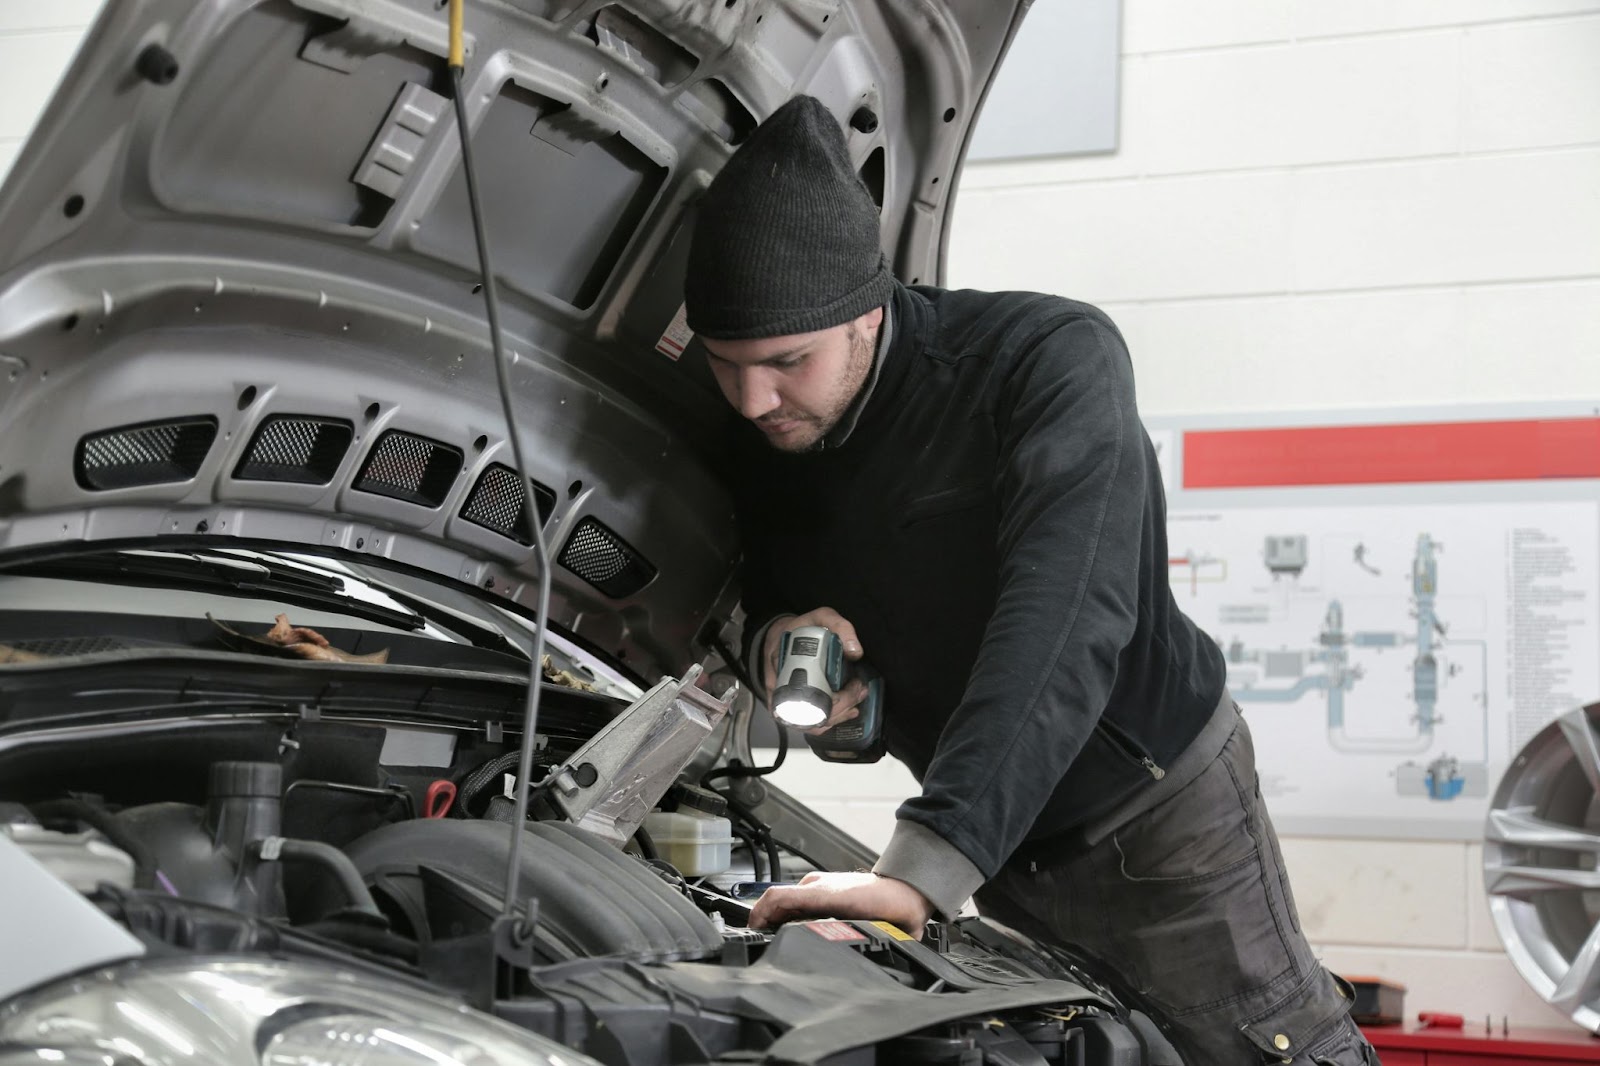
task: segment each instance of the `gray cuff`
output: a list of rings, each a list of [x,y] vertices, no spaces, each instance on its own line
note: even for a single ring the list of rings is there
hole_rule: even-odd
[[[771,627],[781,621],[795,617],[791,614],[780,614],[766,622],[755,634],[750,644],[749,651],[745,665],[751,680],[759,688],[753,695],[762,702],[767,702],[769,694],[759,689],[764,683],[764,669],[765,665],[762,661],[762,653],[767,635]]]
[[[873,873],[907,882],[928,899],[941,919],[948,921],[953,919],[966,901],[985,881],[984,876],[965,854],[936,833],[919,823],[901,818],[897,822],[891,838],[873,869]]]

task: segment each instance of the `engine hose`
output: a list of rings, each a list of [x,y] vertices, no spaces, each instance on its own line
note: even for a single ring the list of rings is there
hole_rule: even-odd
[[[302,861],[320,865],[337,879],[351,907],[381,917],[381,913],[355,864],[345,853],[331,845],[319,842],[287,839],[280,836],[249,842],[246,855],[252,860],[263,862],[282,861]]]
[[[519,751],[510,751],[499,756],[473,771],[460,786],[458,803],[451,810],[460,817],[469,817],[468,806],[487,787],[497,778],[518,765],[520,755]]]

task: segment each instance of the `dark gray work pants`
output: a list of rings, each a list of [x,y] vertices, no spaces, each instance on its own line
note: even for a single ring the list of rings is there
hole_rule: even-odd
[[[1013,862],[976,894],[979,912],[1031,935],[1076,947],[1103,963],[1138,996],[1189,1066],[1283,1063],[1376,1066],[1378,1058],[1349,1016],[1350,992],[1317,962],[1302,932],[1276,838],[1259,791],[1251,737],[1242,716],[1220,754],[1192,783],[1084,852],[1052,861]]]

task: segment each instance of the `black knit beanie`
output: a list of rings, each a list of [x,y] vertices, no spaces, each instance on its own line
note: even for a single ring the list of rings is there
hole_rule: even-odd
[[[769,116],[727,162],[702,199],[690,248],[685,289],[688,325],[695,333],[717,340],[751,339],[819,331],[856,318],[888,302],[894,285],[888,263],[880,248],[878,209],[850,162],[842,130],[828,110],[814,97],[798,95]]]

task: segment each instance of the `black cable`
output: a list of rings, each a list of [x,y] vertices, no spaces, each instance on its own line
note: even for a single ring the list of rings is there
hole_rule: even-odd
[[[731,831],[750,853],[752,864],[752,871],[753,879],[759,881],[765,880],[764,871],[762,867],[762,859],[754,838],[750,832],[738,826],[734,826]]]
[[[733,831],[750,848],[756,880],[778,880],[782,875],[781,858],[771,838],[770,827],[756,817],[753,811],[728,793],[718,791],[728,802],[730,811],[737,816]],[[770,867],[770,876],[763,876],[761,869],[761,852],[756,851],[758,841]]]
[[[810,865],[816,870],[825,872],[828,867],[790,843],[778,840],[769,833],[767,838],[778,847],[789,852]]]
[[[771,765],[751,767],[742,765],[736,759],[727,766],[709,771],[702,776],[701,783],[703,787],[711,787],[710,782],[722,778],[749,778],[769,775],[783,766],[789,749],[789,743],[787,727],[778,723],[778,744],[777,753]]]
[[[713,634],[710,638],[710,643],[713,648],[723,659],[725,663],[744,687],[754,696],[760,691],[755,685],[743,663],[717,634]]]
[[[709,787],[711,781],[722,778],[747,778],[765,776],[776,771],[784,764],[789,748],[788,729],[781,723],[776,723],[778,731],[778,748],[774,761],[769,767],[745,767],[736,761],[727,766],[709,771],[701,779],[702,786]],[[757,691],[743,666],[719,637],[714,636],[709,640],[714,649],[718,652],[734,671],[736,676],[754,698]]]
[[[769,828],[764,827],[756,833],[757,839],[762,842],[766,851],[769,865],[769,880],[780,883],[783,879],[781,856]]]
[[[352,794],[366,795],[395,802],[401,805],[406,820],[413,820],[416,816],[415,802],[410,792],[402,788],[362,786],[325,780],[301,778],[292,782],[285,788],[282,799],[285,805],[295,789],[313,788]]]
[[[769,861],[778,854],[776,849],[786,850],[819,871],[827,871],[828,867],[794,845],[779,840],[772,835],[770,826],[757,817],[752,809],[738,800],[729,792],[713,789],[728,802],[729,810],[738,818],[733,827],[735,836],[744,833],[762,841],[767,850]],[[781,878],[781,862],[775,868]],[[750,829],[743,829],[740,822]]]
[[[515,421],[508,370],[501,336],[497,287],[490,257],[472,154],[463,83],[464,58],[462,25],[464,0],[451,0],[450,24],[452,85],[463,170],[478,257],[498,390],[523,498],[522,516],[539,565],[538,600],[518,775],[511,845],[508,857],[503,907],[505,916],[516,912],[523,831],[527,816],[542,677],[544,638],[549,616],[552,568],[530,488],[532,484]]]
[[[718,789],[712,789],[727,801],[729,810],[737,816],[737,820],[741,820],[753,830],[761,830],[769,828],[756,816],[751,808],[739,800],[729,792]]]

